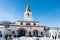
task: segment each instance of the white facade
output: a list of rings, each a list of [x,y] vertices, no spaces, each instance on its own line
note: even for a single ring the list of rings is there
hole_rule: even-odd
[[[0,26],[0,35],[1,33],[3,37],[4,34],[5,26],[1,25]]]
[[[23,21],[19,20],[15,23],[17,24],[10,24],[9,27],[4,29],[4,37],[12,35],[10,36],[14,37],[15,36],[20,37],[24,36],[29,37],[45,37],[46,35],[46,30],[45,32],[46,26],[41,26],[38,21],[34,21],[32,15],[32,13],[30,9],[30,5],[28,4],[24,14],[24,20]]]
[[[25,10],[24,17],[24,21],[33,21],[32,14],[32,12],[26,11]]]
[[[59,31],[56,27],[56,29],[52,29],[52,27],[49,31],[51,35],[50,37],[52,37],[50,38],[56,37],[56,39],[60,39],[60,28]]]

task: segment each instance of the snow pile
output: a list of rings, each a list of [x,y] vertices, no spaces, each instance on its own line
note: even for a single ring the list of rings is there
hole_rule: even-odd
[[[52,38],[44,37],[18,37],[20,38],[15,38],[12,40],[38,40],[36,39],[43,40],[54,40]],[[60,39],[56,39],[56,40],[60,40]]]
[[[38,40],[54,40],[52,38],[44,37],[43,37]]]
[[[53,40],[53,39],[45,37],[39,38],[41,37],[21,37],[19,38],[15,38],[12,40],[38,40],[36,39],[43,40]]]

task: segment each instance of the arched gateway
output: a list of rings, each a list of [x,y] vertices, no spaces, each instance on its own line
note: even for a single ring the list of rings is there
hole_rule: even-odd
[[[33,32],[33,36],[36,36],[37,38],[38,34],[38,30],[34,30]]]
[[[18,28],[20,29],[17,29],[18,37],[25,36],[26,32],[26,29],[22,28]]]

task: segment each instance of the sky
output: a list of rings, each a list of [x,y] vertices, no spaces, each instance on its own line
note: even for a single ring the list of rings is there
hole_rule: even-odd
[[[60,0],[30,0],[30,7],[34,21],[39,21],[40,22],[40,26],[41,25],[52,27],[60,27]],[[18,20],[24,20],[24,13],[26,9],[27,2],[29,1],[26,0],[0,0],[0,21],[9,21],[16,22]]]

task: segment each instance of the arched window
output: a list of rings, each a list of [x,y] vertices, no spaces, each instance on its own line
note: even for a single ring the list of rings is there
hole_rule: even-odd
[[[28,15],[29,17],[29,12]]]
[[[21,25],[23,25],[23,22],[21,22]]]
[[[15,34],[15,31],[12,31],[12,34]]]
[[[33,24],[36,25],[36,23]]]
[[[44,35],[42,31],[41,33],[41,37],[45,36]]]
[[[30,30],[29,32],[29,37],[32,37]]]
[[[60,35],[58,35],[58,38],[60,38]]]
[[[9,37],[10,39],[12,35],[10,33]]]
[[[6,34],[5,37],[6,40],[8,38],[8,34]]]
[[[14,37],[16,38],[17,37],[15,33]]]

